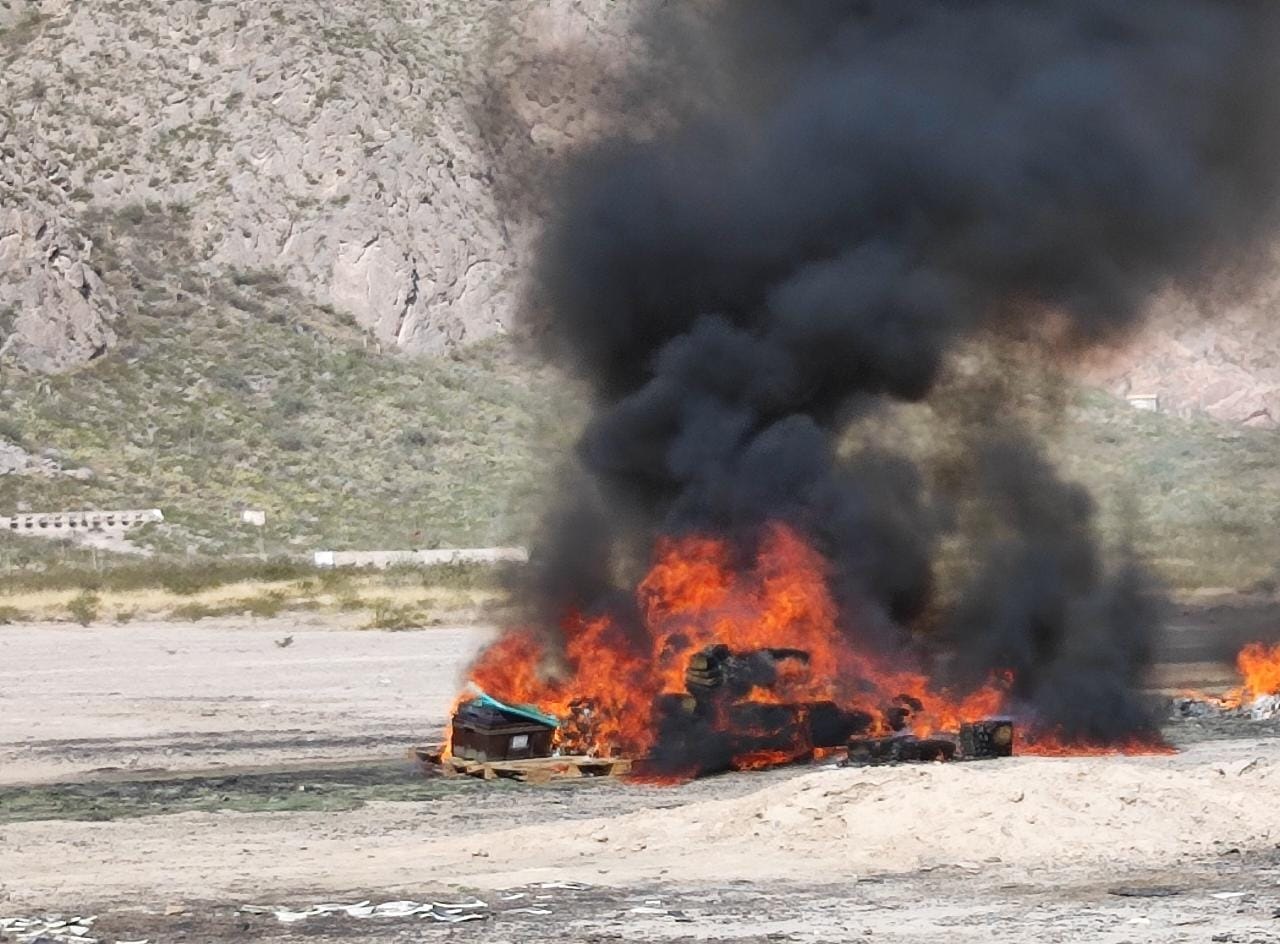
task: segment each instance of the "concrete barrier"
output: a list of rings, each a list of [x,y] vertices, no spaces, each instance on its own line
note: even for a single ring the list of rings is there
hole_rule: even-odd
[[[412,566],[436,566],[456,564],[473,564],[526,563],[529,557],[527,549],[520,547],[500,548],[407,550],[403,551],[314,551],[314,565],[323,568],[348,567],[370,567],[384,569],[397,565]]]
[[[87,531],[121,531],[144,524],[165,521],[160,509],[140,510],[92,510],[44,513],[30,513],[8,516],[0,516],[0,530],[19,534],[46,535]]]

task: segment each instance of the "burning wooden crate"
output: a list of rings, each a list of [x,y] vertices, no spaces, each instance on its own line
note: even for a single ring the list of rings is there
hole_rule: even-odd
[[[734,700],[744,697],[754,688],[770,689],[787,671],[807,670],[810,662],[810,654],[798,649],[762,649],[743,652],[732,651],[728,646],[722,644],[708,647],[690,657],[685,674],[686,689],[692,696],[700,698],[716,697]]]
[[[854,736],[849,739],[847,749],[847,763],[855,766],[923,762],[949,761],[954,759],[978,760],[1012,756],[1015,730],[1012,719],[997,718],[961,724],[958,735],[919,737],[904,732],[886,736]]]
[[[483,694],[459,706],[452,719],[452,755],[465,760],[484,762],[520,760],[550,756],[558,720],[530,707],[509,705]]]
[[[960,748],[966,758],[980,759],[1013,756],[1014,730],[1013,721],[1008,718],[995,718],[962,724],[959,733]]]
[[[848,762],[857,765],[875,765],[920,762],[950,761],[956,757],[957,745],[953,739],[939,737],[918,737],[908,734],[897,734],[889,736],[872,737],[856,736],[848,741]]]

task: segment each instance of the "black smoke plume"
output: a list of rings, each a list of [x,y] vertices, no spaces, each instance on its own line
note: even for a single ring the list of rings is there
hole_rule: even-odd
[[[1280,157],[1279,9],[1267,0],[728,0],[676,18],[681,30],[664,34],[659,16],[647,31],[667,71],[651,84],[650,113],[669,117],[657,130],[602,143],[570,161],[541,245],[535,303],[550,319],[550,350],[588,377],[599,399],[578,455],[586,477],[570,496],[578,509],[549,523],[538,580],[553,610],[607,592],[609,571],[643,557],[654,536],[693,529],[734,536],[747,551],[763,521],[782,520],[800,528],[834,564],[833,588],[850,631],[883,647],[905,646],[911,631],[929,624],[936,640],[953,648],[957,673],[1015,668],[1019,695],[1044,721],[1075,737],[1125,738],[1147,723],[1132,692],[1147,660],[1152,598],[1134,565],[1108,572],[1094,547],[1089,496],[1059,480],[1030,440],[989,415],[990,437],[971,456],[972,488],[1006,524],[1001,536],[974,544],[985,560],[953,613],[938,617],[933,564],[938,536],[955,518],[908,459],[869,449],[842,460],[834,442],[851,416],[929,396],[958,344],[992,336],[1050,346],[1063,355],[1121,338],[1138,324],[1153,294],[1170,287],[1200,293],[1223,271],[1246,277],[1276,230]]]

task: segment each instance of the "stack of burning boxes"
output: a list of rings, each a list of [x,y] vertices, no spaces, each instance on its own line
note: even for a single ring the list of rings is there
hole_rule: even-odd
[[[875,719],[867,713],[842,709],[832,701],[795,705],[738,701],[754,688],[768,689],[791,664],[798,667],[809,663],[809,654],[796,649],[768,649],[736,654],[725,645],[711,646],[690,658],[685,678],[689,696],[680,707],[687,714],[695,714],[717,698],[728,705],[733,717],[732,729],[741,732],[737,753],[794,750],[796,744],[806,744],[816,751],[847,750],[847,764],[858,765],[990,759],[1013,755],[1014,727],[1011,718],[993,718],[963,724],[955,734],[921,737],[904,732],[913,713],[922,711],[925,705],[908,695],[901,695],[882,713],[896,733],[885,735],[866,735]]]
[[[719,752],[725,757],[778,755],[784,762],[845,749],[849,765],[866,765],[982,759],[1012,756],[1015,730],[1011,719],[995,718],[963,724],[956,734],[922,737],[905,732],[911,714],[924,708],[917,700],[903,694],[884,713],[895,733],[888,735],[868,735],[876,720],[867,712],[844,710],[832,701],[797,705],[748,700],[753,689],[768,689],[785,671],[801,669],[809,663],[809,654],[794,649],[770,649],[737,654],[724,645],[712,646],[692,656],[685,671],[686,694],[663,696],[657,707],[660,749],[679,751],[681,741],[697,741],[702,748],[711,732],[703,723],[714,717],[727,722],[728,739]],[[595,742],[591,704],[574,704],[570,718],[555,718],[529,706],[505,704],[483,693],[459,706],[453,719],[452,751],[456,757],[481,762],[493,762],[588,753]]]
[[[918,737],[910,734],[897,734],[886,736],[852,736],[847,743],[848,763],[855,765],[869,765],[914,762],[950,761],[956,759],[975,760],[1008,757],[1013,753],[1014,729],[1012,719],[997,718],[962,724],[957,736]]]

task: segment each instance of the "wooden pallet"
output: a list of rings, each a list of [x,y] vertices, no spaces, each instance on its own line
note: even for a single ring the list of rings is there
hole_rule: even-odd
[[[507,779],[536,784],[596,777],[616,777],[625,775],[631,768],[631,761],[626,759],[577,756],[566,756],[520,760],[480,762],[453,757],[442,758],[438,749],[416,748],[412,753],[419,762],[439,767],[446,776],[469,776],[486,780]]]

